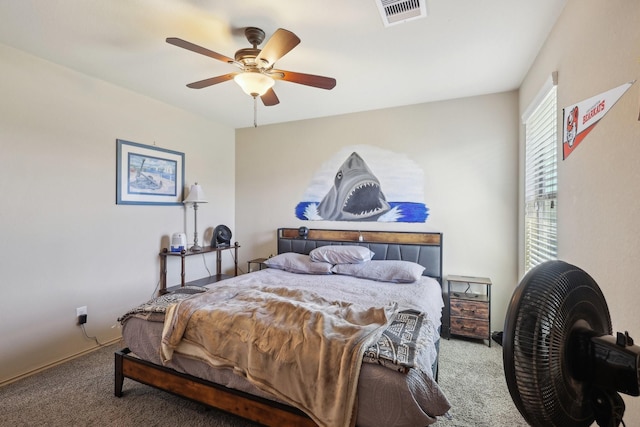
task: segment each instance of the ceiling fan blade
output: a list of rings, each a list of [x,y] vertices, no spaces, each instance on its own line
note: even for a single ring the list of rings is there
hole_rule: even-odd
[[[273,79],[283,80],[304,85],[320,88],[328,90],[333,89],[336,85],[336,80],[333,78],[315,75],[279,70],[272,70],[268,73]]]
[[[226,56],[202,47],[189,42],[179,38],[174,37],[170,37],[166,39],[167,43],[189,50],[227,63],[232,63],[235,61],[233,59]]]
[[[265,94],[261,96],[262,103],[266,106],[271,106],[279,104],[279,100],[272,88],[270,88]]]
[[[287,30],[280,28],[272,35],[256,58],[256,62],[258,65],[262,65],[266,68],[272,67],[275,62],[289,52],[297,45],[300,43],[300,39],[293,33]]]
[[[187,87],[194,89],[199,89],[214,85],[220,83],[233,79],[237,73],[227,73],[229,74],[222,75],[215,77],[206,79],[188,84],[187,83]]]

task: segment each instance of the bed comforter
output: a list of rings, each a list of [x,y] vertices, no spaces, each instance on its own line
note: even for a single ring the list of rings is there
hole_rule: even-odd
[[[163,333],[161,355],[165,363],[171,360],[174,351],[202,360],[214,366],[229,366],[260,388],[301,409],[322,427],[350,427],[358,378],[364,350],[376,341],[396,312],[395,306],[379,307],[365,307],[341,301],[328,301],[313,292],[258,285],[238,287],[231,284],[222,283],[207,292],[197,295],[169,307]]]
[[[356,339],[359,345],[347,344],[344,352],[355,365],[346,384],[360,377],[357,388],[359,409],[356,415],[358,426],[383,425],[413,426],[430,424],[449,409],[449,403],[433,379],[430,368],[436,357],[435,342],[440,324],[439,314],[443,305],[439,284],[428,277],[413,284],[389,284],[336,275],[320,276],[301,275],[273,269],[268,269],[230,279],[209,287],[218,290],[195,305],[206,305],[219,302],[233,311],[239,311],[229,303],[231,294],[237,296],[239,289],[249,295],[256,289],[281,289],[287,300],[297,292],[308,305],[310,297],[321,303],[355,310],[360,315],[363,307],[375,307],[374,324]],[[207,327],[194,327],[193,331],[185,334],[188,328],[186,324],[177,326],[175,336],[173,330],[176,318],[170,309],[163,333],[157,325],[164,318],[143,311],[129,316],[124,322],[123,335],[130,349],[143,358],[158,364],[160,341],[164,341],[164,356],[167,366],[229,386],[301,407],[321,425],[347,425],[353,401],[348,392],[343,404],[331,409],[297,401],[281,391],[294,384],[276,384],[268,374],[256,377],[244,362],[227,360],[211,351],[217,344],[207,349],[199,344],[194,347],[192,337]],[[421,347],[416,356],[416,366],[404,374],[375,364],[365,364],[359,368],[363,350],[379,338],[381,332],[394,315],[391,306],[425,313],[423,321],[432,333],[427,336],[428,345]],[[292,387],[300,390],[304,399],[320,389],[307,379]],[[216,339],[223,339],[228,328],[221,325],[227,320],[216,319],[213,324],[219,327],[207,329],[223,331]],[[285,359],[292,357],[276,351],[277,345],[271,353]],[[228,367],[220,369],[205,369],[202,364]],[[184,311],[195,313],[190,302],[184,305]],[[276,370],[288,382],[289,378],[280,371],[280,365],[276,364]],[[265,340],[262,344],[271,347],[271,340]],[[276,343],[288,338],[272,338]],[[328,394],[319,400],[326,403]],[[184,301],[198,301],[198,297]],[[326,312],[326,306],[319,311]]]

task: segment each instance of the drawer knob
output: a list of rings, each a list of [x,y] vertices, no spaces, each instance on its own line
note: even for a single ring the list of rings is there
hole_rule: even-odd
[[[475,310],[470,310],[462,308],[461,311],[464,312],[468,312],[474,314],[475,312]]]

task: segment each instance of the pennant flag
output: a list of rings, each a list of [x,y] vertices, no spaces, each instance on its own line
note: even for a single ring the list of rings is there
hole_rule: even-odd
[[[582,101],[577,104],[572,105],[563,109],[563,160],[567,158],[586,136],[606,114],[635,81],[635,80],[603,93]]]

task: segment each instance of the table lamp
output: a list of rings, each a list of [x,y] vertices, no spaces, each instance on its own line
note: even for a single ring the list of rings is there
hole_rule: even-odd
[[[194,214],[194,243],[190,250],[190,251],[195,252],[202,250],[202,247],[198,245],[197,222],[197,211],[199,203],[207,203],[204,193],[201,186],[197,182],[191,185],[188,197],[182,202],[185,204],[193,204]]]

